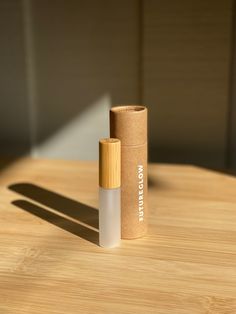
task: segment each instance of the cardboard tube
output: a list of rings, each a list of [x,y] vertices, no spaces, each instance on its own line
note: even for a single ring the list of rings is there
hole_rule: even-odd
[[[121,140],[121,237],[124,239],[133,239],[141,237],[145,235],[147,231],[147,216],[148,212],[147,195],[147,108],[143,106],[130,105],[132,106],[119,106],[111,108],[110,113],[110,136]]]

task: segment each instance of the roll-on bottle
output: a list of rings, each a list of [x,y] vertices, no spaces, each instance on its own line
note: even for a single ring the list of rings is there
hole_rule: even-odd
[[[105,139],[101,139],[99,142],[99,245],[105,248],[110,248],[114,247],[119,246],[120,242],[121,234],[121,199],[120,193],[121,179],[121,144],[119,139],[113,138],[109,138]]]

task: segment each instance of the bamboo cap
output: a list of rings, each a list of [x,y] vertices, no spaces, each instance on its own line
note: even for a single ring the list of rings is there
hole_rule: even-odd
[[[119,139],[113,138],[106,138],[99,141],[99,185],[104,188],[108,189],[120,187],[121,182],[121,143]]]

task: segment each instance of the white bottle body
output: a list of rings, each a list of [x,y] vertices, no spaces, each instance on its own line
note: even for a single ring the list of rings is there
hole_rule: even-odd
[[[100,187],[99,190],[99,245],[105,248],[110,248],[114,247],[119,246],[120,242],[121,234],[121,203],[120,199],[121,195],[120,188],[107,189]]]

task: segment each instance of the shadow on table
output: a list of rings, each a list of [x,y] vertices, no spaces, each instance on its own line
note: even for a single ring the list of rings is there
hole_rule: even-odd
[[[9,186],[9,189],[30,199],[45,206],[52,208],[53,210],[72,218],[74,221],[60,215],[45,208],[25,200],[18,200],[11,202],[16,206],[57,226],[80,237],[93,243],[98,244],[98,210],[94,208],[71,199],[62,195],[30,183],[17,183]]]

